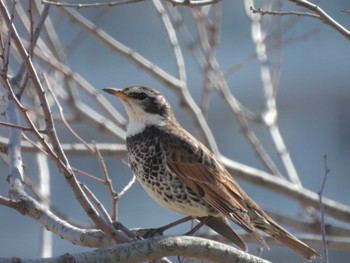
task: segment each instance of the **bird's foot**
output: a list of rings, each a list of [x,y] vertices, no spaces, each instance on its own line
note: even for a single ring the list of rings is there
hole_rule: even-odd
[[[163,236],[164,229],[162,228],[151,228],[147,229],[138,229],[136,233],[137,236],[142,238],[145,239],[157,236]]]
[[[185,234],[185,235],[190,236],[194,235],[200,228],[212,219],[211,215],[206,217],[200,218],[196,218],[201,221],[196,225],[189,231],[186,233]]]
[[[135,232],[129,229],[120,223],[121,222],[116,221],[114,222],[113,223],[114,228],[121,231],[125,234],[132,239],[136,240],[138,239],[142,239],[136,234],[135,233]]]

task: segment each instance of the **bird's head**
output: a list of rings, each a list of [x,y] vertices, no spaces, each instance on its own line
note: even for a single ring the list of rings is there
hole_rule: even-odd
[[[129,123],[127,132],[127,136],[131,136],[138,133],[143,131],[148,125],[162,126],[166,124],[168,120],[173,119],[173,115],[172,110],[169,104],[163,95],[158,91],[154,89],[146,87],[138,86],[133,86],[122,89],[108,88],[102,89],[106,92],[110,94],[119,98],[122,102],[125,108],[129,118]]]

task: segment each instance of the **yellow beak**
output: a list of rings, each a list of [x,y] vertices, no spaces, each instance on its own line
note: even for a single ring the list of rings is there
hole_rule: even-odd
[[[126,94],[122,92],[123,91],[118,89],[112,88],[105,88],[102,90],[108,93],[121,99],[125,99],[129,98],[127,94],[126,96]]]

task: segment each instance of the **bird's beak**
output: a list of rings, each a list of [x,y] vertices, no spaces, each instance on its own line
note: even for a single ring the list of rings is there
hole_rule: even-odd
[[[122,92],[123,91],[118,89],[112,88],[105,88],[102,90],[108,93],[121,99],[125,99],[129,98],[127,94],[126,96],[126,94]]]

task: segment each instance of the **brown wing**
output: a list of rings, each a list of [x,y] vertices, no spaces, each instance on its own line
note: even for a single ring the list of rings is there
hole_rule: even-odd
[[[249,209],[244,198],[246,195],[238,185],[231,177],[223,166],[218,163],[211,152],[188,133],[181,129],[177,129],[178,134],[168,133],[167,136],[162,136],[161,145],[166,154],[166,159],[168,167],[189,187],[195,192],[200,195],[212,206],[224,216],[230,219],[242,227],[259,240],[263,245],[268,246],[259,233],[256,232],[253,224],[250,220],[248,213]]]
[[[317,252],[291,234],[280,226],[257,205],[239,186],[233,179],[222,165],[218,163],[212,153],[203,145],[183,129],[179,127],[179,129],[175,129],[177,134],[172,131],[168,133],[168,136],[164,136],[165,139],[161,142],[163,149],[166,153],[166,159],[168,167],[181,178],[185,184],[195,192],[199,194],[211,205],[224,216],[230,219],[242,227],[265,246],[269,247],[259,232],[255,231],[255,227],[264,231],[277,239],[291,248],[296,252],[309,260],[320,256]],[[239,239],[233,242],[244,248],[244,242],[240,244],[240,237],[233,234],[234,238],[229,238],[232,240]],[[214,221],[214,227],[220,222]],[[219,233],[225,230],[219,228]]]

